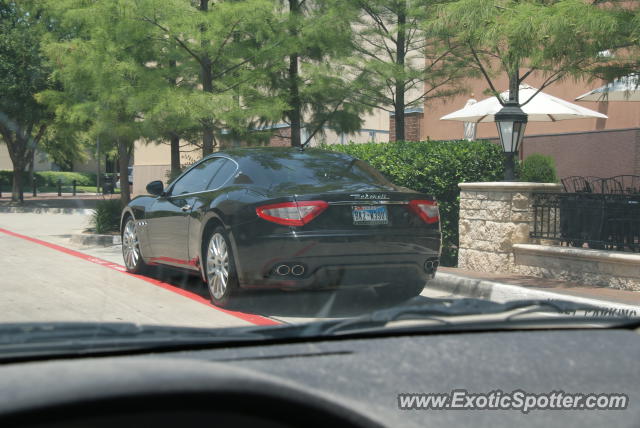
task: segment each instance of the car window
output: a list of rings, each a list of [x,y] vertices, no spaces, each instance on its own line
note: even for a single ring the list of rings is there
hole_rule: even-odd
[[[271,187],[276,188],[292,184],[301,185],[313,185],[331,182],[346,185],[354,183],[364,183],[384,187],[390,187],[394,185],[380,173],[365,162],[355,159],[331,154],[323,155],[292,154],[287,157],[281,157],[277,163],[272,164],[266,162],[258,156],[253,156],[251,168],[247,172],[255,183],[269,183]]]
[[[207,187],[210,190],[214,190],[220,187],[225,184],[237,170],[237,164],[233,161],[225,159],[221,165],[218,169],[215,175]]]
[[[225,162],[227,160],[223,158],[211,158],[200,163],[191,169],[175,183],[171,190],[171,195],[174,196],[202,191],[206,189],[208,184]]]

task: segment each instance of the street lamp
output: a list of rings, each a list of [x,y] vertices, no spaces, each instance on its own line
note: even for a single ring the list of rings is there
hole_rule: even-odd
[[[494,116],[503,150],[505,154],[505,181],[511,181],[515,180],[514,167],[514,159],[523,138],[528,118],[526,113],[521,109],[518,102],[510,100],[506,102],[503,108]]]

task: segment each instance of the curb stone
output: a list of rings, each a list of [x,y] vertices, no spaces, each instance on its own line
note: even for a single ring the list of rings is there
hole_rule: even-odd
[[[93,209],[71,208],[58,208],[36,207],[0,207],[0,213],[25,213],[48,214],[73,214],[92,215],[94,211]]]
[[[448,292],[466,297],[490,300],[501,303],[509,301],[524,299],[551,300],[562,300],[620,311],[628,311],[633,314],[640,315],[640,306],[626,304],[604,300],[576,296],[529,288],[482,279],[473,278],[442,272],[437,272],[435,278],[428,283],[428,287]]]
[[[70,239],[72,243],[85,246],[106,246],[121,245],[121,235],[91,234],[87,234],[83,233],[81,234],[72,234]]]

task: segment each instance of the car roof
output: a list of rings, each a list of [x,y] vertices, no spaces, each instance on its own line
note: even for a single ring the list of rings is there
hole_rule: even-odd
[[[347,154],[315,148],[308,148],[301,150],[296,147],[244,147],[242,148],[232,148],[219,151],[207,156],[207,158],[225,155],[232,158],[237,161],[248,158],[252,158],[258,155],[263,158],[270,157],[276,159],[283,156],[294,156],[297,158],[310,157],[331,158],[333,159],[340,158],[346,161],[350,161],[355,159]]]

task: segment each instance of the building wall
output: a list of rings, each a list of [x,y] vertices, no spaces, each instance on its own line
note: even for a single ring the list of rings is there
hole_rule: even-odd
[[[146,194],[146,186],[150,181],[160,180],[167,184],[169,179],[170,167],[170,144],[147,142],[139,140],[134,143],[133,182],[132,195],[135,196],[142,194]],[[190,164],[201,158],[201,149],[195,146],[189,146],[187,142],[181,141],[181,164],[184,165]]]
[[[13,170],[13,164],[11,160],[7,146],[3,143],[0,143],[0,170]],[[51,169],[51,163],[47,158],[46,154],[40,152],[36,152],[34,170],[37,171],[43,171]]]
[[[423,112],[414,112],[410,113],[405,113],[405,141],[421,141],[421,129],[424,116]],[[395,132],[395,116],[391,115],[389,121],[389,141],[396,141]]]
[[[608,177],[627,174],[634,175],[640,175],[640,129],[629,129],[627,130],[617,130],[599,131],[584,133],[570,133],[566,134],[533,136],[525,138],[523,145],[523,156],[525,157],[533,153],[539,153],[552,156],[555,160],[559,177],[565,177],[577,175],[584,176]]]

